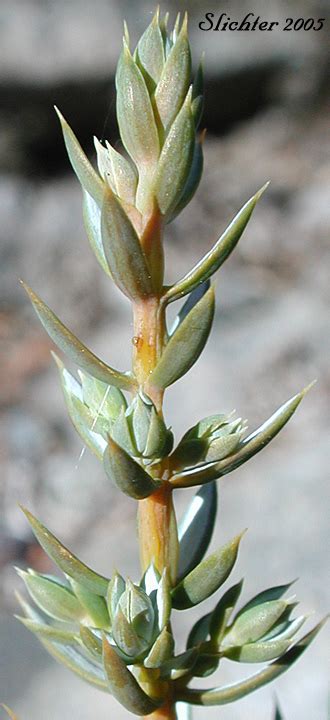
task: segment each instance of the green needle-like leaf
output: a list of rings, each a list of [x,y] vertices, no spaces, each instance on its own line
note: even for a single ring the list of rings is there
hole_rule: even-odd
[[[196,605],[209,597],[224,583],[231,571],[235,563],[242,534],[240,534],[228,543],[220,548],[205,559],[180,582],[172,591],[172,602],[174,608],[182,610]]]
[[[157,638],[148,655],[144,661],[144,666],[148,668],[160,668],[169,658],[172,654],[174,650],[174,640],[172,634],[170,633],[164,628],[160,634]]]
[[[224,650],[231,647],[241,646],[246,644],[255,642],[268,632],[283,614],[288,606],[288,602],[283,600],[272,600],[272,601],[261,603],[241,612],[237,615],[228,631],[226,632],[221,644],[221,649]]]
[[[241,647],[237,646],[224,651],[224,655],[229,659],[239,662],[266,662],[282,655],[292,645],[293,637],[298,631],[304,622],[306,618],[303,616],[289,623],[287,629],[272,638],[268,640],[262,638],[255,642],[245,644]]]
[[[215,483],[211,483],[204,486],[196,493],[180,523],[178,532],[179,538],[180,558],[178,572],[178,581],[187,575],[201,561],[205,554],[211,540],[217,512],[217,489]]]
[[[84,190],[83,193],[83,219],[85,228],[90,245],[100,265],[106,274],[111,278],[111,273],[105,255],[102,242],[101,229],[101,206],[98,205],[89,193]]]
[[[55,109],[60,121],[66,147],[71,164],[77,177],[83,188],[95,201],[101,207],[104,191],[104,183],[92,166],[82,149],[77,139],[72,130],[56,106]]]
[[[25,283],[21,281],[24,288],[29,296],[33,306],[42,324],[53,341],[70,359],[91,375],[104,382],[130,391],[134,385],[134,381],[128,376],[115,370],[106,364],[86,347],[61,321],[52,311]]]
[[[198,689],[178,688],[176,695],[176,700],[187,702],[194,705],[210,706],[227,704],[235,701],[262,687],[278,677],[288,669],[302,654],[314,639],[322,627],[325,621],[322,621],[281,657],[266,668],[260,672],[245,680],[231,685],[220,688],[206,689]]]
[[[82,399],[82,390],[80,385],[76,380],[66,369],[59,357],[54,353],[52,353],[59,371],[63,393],[67,409],[71,420],[75,428],[86,446],[101,460],[106,446],[106,441],[100,432],[108,430],[108,424],[103,418],[103,424],[101,417],[97,418],[84,403]]]
[[[169,336],[173,335],[179,326],[192,309],[194,307],[210,288],[210,280],[207,280],[199,285],[195,290],[190,293],[187,299],[184,303],[176,317],[173,324],[170,329]]]
[[[106,596],[108,587],[109,580],[106,578],[96,573],[83,563],[73,554],[39,521],[26,509],[21,507],[26,516],[37,539],[41,546],[47,554],[64,573],[78,582],[97,595]]]
[[[187,648],[191,648],[204,642],[205,642],[209,634],[210,624],[211,617],[212,613],[208,613],[200,618],[193,626],[189,634],[187,641]]]
[[[137,175],[132,163],[131,163],[122,155],[118,152],[106,140],[106,148],[94,137],[94,142],[97,154],[99,170],[101,175],[110,186],[112,190],[120,199],[129,204],[134,205],[137,183]]]
[[[170,222],[183,210],[193,197],[199,185],[201,179],[203,168],[203,157],[202,140],[195,142],[189,173],[182,193],[179,197],[177,202],[174,207],[172,214],[168,217],[167,222]],[[193,102],[192,104],[192,112],[193,110]]]
[[[136,715],[141,716],[150,714],[161,704],[150,698],[143,690],[106,638],[104,636],[103,641],[103,660],[110,691],[113,695],[127,710]]]
[[[22,618],[17,615],[14,616],[29,630],[42,638],[52,640],[61,644],[62,645],[77,645],[77,635],[69,630],[61,630],[60,628],[54,627],[51,625],[44,625],[28,618]]]
[[[183,193],[191,170],[193,157],[195,137],[195,130],[194,121],[191,108],[191,91],[174,122],[165,141],[159,160],[155,180],[155,193],[160,211],[163,216],[171,216],[179,200]]]
[[[212,612],[209,625],[211,640],[216,646],[220,645],[223,636],[227,625],[241,593],[243,583],[243,579],[241,582],[231,587],[221,598]]]
[[[76,646],[77,642],[77,635],[71,631],[65,630],[49,625],[39,623],[28,618],[23,618],[16,615],[15,617],[28,629],[42,639],[49,639],[66,646],[68,645],[72,645]]]
[[[117,69],[116,77],[117,99],[117,116],[121,138],[127,151],[138,167],[147,166],[154,168],[159,156],[159,140],[150,99],[146,84],[142,74],[132,57],[125,41]]]
[[[192,670],[194,666],[198,656],[198,652],[197,648],[191,648],[179,655],[163,663],[161,670],[162,677],[169,677],[173,680],[177,680],[185,675]]]
[[[106,603],[104,597],[97,595],[89,590],[83,585],[72,579],[70,580],[74,594],[86,611],[92,623],[95,628],[105,628],[109,627],[109,623],[110,621]]]
[[[218,462],[210,463],[178,473],[173,475],[170,481],[175,487],[184,487],[197,485],[214,480],[233,471],[261,450],[275,437],[288,421],[295,411],[308,390],[310,385],[301,392],[294,396],[278,409],[266,422],[240,443],[236,451],[231,455]]]
[[[267,187],[269,183],[266,183],[242,208],[232,221],[226,230],[214,246],[194,268],[181,280],[169,288],[163,298],[164,302],[168,303],[178,299],[190,292],[202,282],[209,278],[217,271],[227,258],[235,247],[241,236],[259,199]]]
[[[179,326],[176,331],[170,338],[156,367],[151,374],[149,380],[150,384],[158,388],[163,389],[172,384],[186,373],[197,360],[205,345],[210,332],[214,315],[215,296],[213,286],[208,291],[192,309]]]
[[[105,679],[103,670],[98,665],[94,664],[83,655],[79,651],[72,647],[65,647],[53,642],[42,640],[42,644],[53,657],[77,675],[86,682],[99,689],[109,693],[109,687]]]
[[[147,472],[122,448],[109,436],[108,445],[104,453],[104,467],[107,475],[117,486],[121,490],[130,497],[137,499],[142,499],[148,496],[156,490],[159,486]]]
[[[48,615],[58,620],[73,622],[80,621],[85,618],[86,614],[85,610],[72,592],[67,588],[62,586],[43,576],[19,570],[19,575],[24,581],[30,595],[36,604]]]
[[[181,30],[177,39],[170,52],[158,83],[155,95],[155,100],[158,112],[164,128],[168,129],[171,125],[176,117],[186,96],[190,82],[191,68],[191,60],[190,51],[187,33],[187,17],[185,16]]]
[[[141,37],[138,44],[138,60],[143,69],[153,81],[157,84],[161,76],[165,61],[164,44],[159,22],[159,8],[155,14],[151,22]]]
[[[105,255],[114,281],[123,293],[132,300],[146,297],[152,294],[153,289],[150,271],[138,237],[131,222],[120,203],[110,188],[105,191],[102,209],[101,224],[102,241]]]
[[[84,648],[86,648],[91,655],[98,660],[102,660],[102,642],[100,638],[89,628],[81,624],[80,629],[80,639]]]

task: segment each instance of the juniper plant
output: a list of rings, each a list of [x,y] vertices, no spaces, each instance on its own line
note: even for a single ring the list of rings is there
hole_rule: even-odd
[[[53,656],[90,684],[110,693],[133,714],[166,720],[178,717],[177,703],[210,706],[233,702],[281,675],[302,653],[318,632],[320,625],[298,640],[296,636],[306,617],[290,617],[297,603],[284,597],[289,585],[268,588],[236,611],[243,582],[228,587],[211,612],[203,615],[192,627],[184,650],[177,652],[170,621],[172,608],[181,612],[198,605],[218,591],[228,577],[236,561],[242,532],[211,554],[206,555],[216,518],[217,502],[216,479],[233,471],[266,446],[289,420],[307,391],[303,390],[289,400],[259,428],[247,436],[245,423],[232,415],[220,414],[206,417],[188,430],[173,451],[174,437],[162,414],[164,390],[184,375],[196,362],[208,339],[214,315],[214,288],[209,281],[236,246],[266,186],[254,194],[242,207],[211,250],[185,276],[169,286],[164,284],[163,236],[166,225],[187,205],[198,185],[201,175],[203,134],[198,131],[203,104],[203,71],[201,63],[192,82],[191,57],[187,33],[187,17],[178,17],[171,33],[168,29],[168,17],[161,19],[158,10],[132,53],[126,28],[116,76],[118,126],[125,153],[95,139],[98,172],[92,167],[67,122],[57,109],[70,161],[82,187],[86,233],[100,266],[132,304],[134,323],[132,371],[119,372],[90,351],[29,287],[25,286],[39,318],[54,342],[78,367],[78,381],[55,355],[68,412],[85,445],[103,462],[105,473],[120,490],[137,502],[142,579],[135,583],[115,572],[110,579],[91,570],[28,511],[24,510],[39,543],[64,574],[64,580],[35,572],[18,570],[36,607],[21,599],[24,617],[20,618]],[[270,663],[261,671],[233,685],[208,689],[189,687],[192,680],[212,674],[223,658],[246,663]],[[201,485],[177,529],[173,500],[174,489]],[[166,313],[169,304],[187,296],[172,328],[167,328]]]

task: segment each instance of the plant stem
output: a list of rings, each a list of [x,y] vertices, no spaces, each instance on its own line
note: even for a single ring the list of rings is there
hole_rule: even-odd
[[[163,706],[150,715],[145,718],[145,720],[177,720],[177,717],[174,705],[171,699],[169,699],[164,706]]]
[[[143,572],[152,562],[161,574],[164,568],[168,568],[171,579],[175,582],[177,562],[177,530],[172,498],[172,488],[166,482],[154,494],[139,502],[138,519],[141,564]],[[154,403],[157,409],[161,414],[162,408],[163,392],[150,385],[149,380],[150,374],[155,366],[162,350],[165,336],[165,326],[163,310],[158,297],[151,297],[134,305],[133,369],[141,388],[147,393]],[[167,459],[155,466],[154,475],[167,481]]]
[[[165,481],[157,491],[147,498],[138,502],[138,529],[142,572],[144,572],[152,562],[160,573],[167,567],[171,583],[175,583],[178,559],[178,535],[172,497],[172,487],[167,483],[168,463],[166,458],[154,468],[154,475]],[[165,339],[166,330],[163,310],[158,297],[154,296],[140,301],[133,306],[134,327],[133,346],[133,369],[140,387],[153,401],[159,413],[162,413],[163,392],[152,386],[149,381],[150,375],[161,354]],[[147,717],[153,720],[176,720],[176,714],[171,695],[166,698],[165,705]]]

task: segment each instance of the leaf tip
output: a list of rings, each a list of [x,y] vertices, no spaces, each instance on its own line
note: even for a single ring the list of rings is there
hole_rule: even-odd
[[[255,198],[255,202],[258,202],[261,197],[264,193],[270,184],[270,180],[266,182],[255,195],[254,198]]]

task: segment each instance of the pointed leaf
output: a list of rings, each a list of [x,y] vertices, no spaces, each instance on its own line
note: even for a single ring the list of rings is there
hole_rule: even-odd
[[[99,206],[101,206],[104,189],[104,183],[94,169],[82,149],[77,139],[72,130],[56,106],[55,109],[60,121],[66,147],[71,164],[78,179],[82,186],[92,197]]]
[[[230,648],[223,653],[228,659],[240,662],[265,662],[280,656],[289,648],[293,641],[293,637],[298,631],[305,620],[303,616],[293,621],[288,623],[287,630],[279,634],[268,640],[262,638],[255,642],[246,644],[242,647],[236,647]]]
[[[207,280],[199,285],[189,296],[187,300],[184,303],[177,316],[169,332],[169,336],[172,336],[182,322],[192,309],[194,307],[210,288],[210,280]]]
[[[170,216],[167,221],[168,223],[175,219],[189,203],[195,194],[199,185],[202,176],[203,168],[203,156],[202,139],[195,142],[194,147],[190,170],[182,193]],[[192,106],[192,112],[194,115],[194,100]]]
[[[114,618],[121,595],[125,592],[126,584],[124,578],[116,571],[115,571],[109,583],[106,597],[108,610],[111,620]]]
[[[118,416],[121,409],[127,410],[127,403],[125,397],[119,388],[109,385],[94,378],[93,377],[78,370],[78,373],[81,381],[83,398],[84,402],[90,409],[103,416],[114,421]]]
[[[103,643],[103,658],[104,666],[110,690],[114,697],[129,711],[136,715],[140,716],[147,715],[153,712],[160,703],[153,700],[144,692],[125,664],[104,636]]]
[[[292,620],[287,619],[292,610],[292,606],[289,605],[286,613],[283,614],[280,619],[272,628],[269,632],[262,636],[261,641],[264,642],[269,640],[282,639],[286,639],[291,638],[295,635],[306,620],[306,616],[301,616]]]
[[[71,584],[74,594],[85,609],[94,627],[99,628],[108,628],[110,621],[105,599],[88,590],[85,586],[72,579],[71,580]]]
[[[165,678],[165,677],[169,677],[173,680],[177,680],[185,675],[192,670],[195,664],[196,660],[198,656],[198,651],[196,648],[192,648],[169,660],[163,663],[161,670],[161,676]]]
[[[191,648],[196,645],[198,645],[206,641],[209,634],[210,626],[210,622],[212,614],[208,613],[200,618],[194,625],[191,630],[188,637],[187,642],[187,648]]]
[[[233,454],[218,462],[202,465],[196,469],[190,469],[173,475],[170,481],[175,487],[181,487],[198,485],[218,478],[228,473],[233,471],[265,447],[278,433],[291,417],[295,411],[308,390],[309,386],[301,392],[294,396],[283,405],[261,426],[239,444],[238,448]]]
[[[108,445],[104,453],[104,467],[107,475],[117,486],[121,490],[130,497],[137,499],[142,499],[152,494],[159,485],[154,479],[109,436]]]
[[[16,615],[16,617],[25,627],[38,636],[44,639],[50,639],[55,641],[60,644],[66,645],[77,645],[77,635],[71,631],[63,630],[53,626],[39,623],[28,618],[22,618]]]
[[[152,408],[150,419],[150,423],[146,445],[143,453],[145,458],[152,458],[161,457],[166,454],[170,453],[172,448],[174,439],[173,434],[169,429],[168,431],[163,420],[154,408]]]
[[[244,612],[262,604],[262,603],[266,603],[271,601],[278,600],[286,593],[295,581],[281,585],[271,587],[259,593],[255,596],[247,603],[241,609],[238,615],[240,615]]]
[[[74,622],[83,620],[86,615],[85,610],[78,600],[70,590],[47,578],[36,574],[28,573],[24,571],[19,571],[20,576],[24,581],[30,595],[36,604],[48,615],[58,620]]]
[[[287,607],[287,601],[281,600],[272,600],[272,601],[261,603],[239,613],[234,620],[233,623],[225,635],[221,644],[221,649],[224,650],[230,647],[237,646],[241,646],[256,641],[268,632],[283,614]]]
[[[232,613],[242,590],[243,580],[241,582],[231,587],[218,602],[210,617],[210,634],[212,643],[214,643],[219,646]]]
[[[160,668],[166,660],[167,661],[172,654],[174,650],[174,642],[172,634],[170,633],[164,628],[160,634],[157,638],[148,655],[144,661],[144,666],[148,668]]]
[[[103,248],[114,281],[124,294],[132,299],[138,299],[149,296],[153,291],[151,276],[139,239],[133,226],[120,203],[110,188],[106,188],[102,207],[101,228]]]
[[[132,624],[127,619],[120,606],[119,606],[115,614],[112,625],[112,635],[115,642],[118,647],[130,660],[131,664],[147,649],[147,643],[141,638],[138,635],[135,631]]]
[[[324,624],[325,620],[323,620],[311,631],[307,634],[289,650],[277,660],[258,673],[247,679],[231,685],[220,688],[208,689],[198,689],[178,688],[175,699],[195,705],[211,706],[216,705],[221,705],[233,702],[243,697],[256,690],[275,679],[291,667],[294,662],[298,660],[301,655],[314,639]]]
[[[85,681],[93,686],[106,692],[109,692],[108,685],[104,677],[104,673],[101,668],[89,660],[77,650],[71,647],[64,647],[54,642],[49,642],[42,639],[42,644],[53,657]]]
[[[80,638],[83,645],[91,655],[100,660],[102,659],[102,641],[92,630],[82,624],[80,627]]]
[[[26,509],[21,507],[26,516],[30,524],[35,536],[43,549],[65,574],[82,584],[92,592],[98,595],[106,596],[109,580],[106,578],[96,573],[83,563],[73,554],[39,521]]]
[[[235,563],[242,534],[237,536],[231,541],[217,550],[206,558],[177,585],[172,592],[172,599],[173,607],[177,609],[185,609],[196,605],[212,595],[225,581],[230,573]]]
[[[159,153],[159,144],[158,135],[148,91],[142,74],[132,57],[125,41],[117,69],[116,77],[117,99],[117,118],[122,141],[127,151],[138,166],[145,165],[154,166],[157,161]]]
[[[110,186],[113,192],[124,201],[129,204],[134,205],[137,183],[137,176],[132,164],[122,155],[113,148],[107,140],[105,148],[95,137],[94,142],[97,153],[99,170],[101,175]]]
[[[176,331],[170,338],[156,367],[149,378],[150,385],[163,389],[172,384],[186,373],[196,361],[201,353],[205,345],[210,332],[214,315],[214,308],[215,300],[213,286],[207,292],[192,309],[179,326]]]
[[[92,197],[84,189],[83,194],[83,219],[85,228],[90,245],[100,265],[106,274],[111,278],[111,273],[105,255],[102,242],[101,229],[101,202],[99,206]]]
[[[161,75],[165,61],[164,44],[162,35],[159,24],[159,8],[155,14],[151,22],[141,37],[138,44],[138,57],[139,63],[152,79],[156,85],[157,84]]]
[[[172,124],[180,109],[185,97],[190,83],[191,69],[191,60],[190,51],[187,33],[187,18],[185,17],[181,30],[168,56],[156,89],[155,100],[161,121],[166,130]]]
[[[188,574],[203,558],[208,548],[213,532],[217,510],[217,489],[215,483],[211,483],[201,488],[195,495],[179,525],[179,537],[180,557],[178,573],[178,580],[180,580]]]
[[[243,232],[259,199],[268,185],[268,182],[246,203],[232,221],[226,230],[214,246],[190,272],[181,280],[169,288],[164,297],[164,301],[168,303],[180,298],[190,292],[202,282],[211,277],[225,261],[235,247]]]
[[[126,413],[123,406],[117,418],[113,424],[111,428],[111,437],[121,448],[125,450],[128,454],[136,456],[138,455],[138,451],[135,444],[131,431]]]
[[[195,138],[195,130],[194,121],[191,108],[191,93],[190,91],[185,102],[173,124],[165,141],[159,160],[156,175],[154,189],[160,211],[162,215],[167,217],[172,215],[175,208],[184,191],[192,166]]]
[[[143,454],[147,442],[151,417],[152,403],[145,402],[139,393],[134,400],[134,409],[132,415],[132,426],[135,440],[139,453]]]
[[[134,381],[126,375],[115,370],[106,364],[89,350],[59,319],[51,310],[26,284],[22,282],[24,288],[29,296],[35,310],[40,320],[48,334],[55,343],[72,361],[76,363],[84,370],[103,382],[129,390],[134,386]]]
[[[68,372],[59,357],[52,353],[58,368],[60,374],[61,384],[65,401],[70,418],[75,428],[86,446],[101,460],[107,443],[103,436],[96,430],[102,430],[107,431],[109,427],[105,426],[100,428],[99,422],[96,422],[96,418],[82,400],[82,396],[81,387],[74,377]]]

